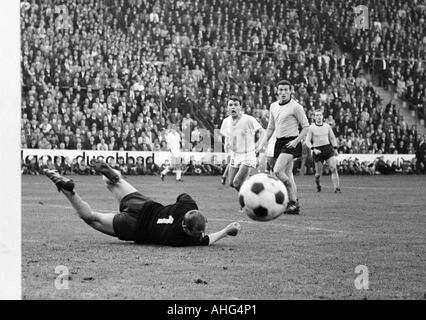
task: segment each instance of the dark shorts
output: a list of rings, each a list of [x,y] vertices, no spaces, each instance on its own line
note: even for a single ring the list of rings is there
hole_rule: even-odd
[[[313,154],[314,163],[315,162],[322,162],[327,160],[334,156],[335,154],[333,146],[331,144],[320,146],[314,148],[317,149],[321,151],[321,153],[317,155],[315,154]]]
[[[136,238],[137,224],[138,216],[143,214],[142,209],[143,205],[148,201],[151,200],[137,191],[126,196],[121,200],[120,205],[120,213],[115,215],[113,219],[113,226],[115,234],[120,240],[129,241],[134,241]]]
[[[301,157],[302,153],[302,144],[300,141],[295,148],[290,148],[286,147],[286,143],[287,144],[291,141],[297,138],[298,137],[284,137],[282,138],[278,138],[276,141],[274,149],[274,158],[278,158],[280,154],[284,153],[293,155],[294,158],[298,158]]]

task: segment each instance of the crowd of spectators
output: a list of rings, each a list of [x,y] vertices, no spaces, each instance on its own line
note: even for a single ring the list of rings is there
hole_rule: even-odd
[[[349,36],[343,36],[338,40],[343,50],[351,54],[357,64],[363,65],[377,75],[379,85],[394,91],[399,97],[407,101],[410,109],[415,110],[418,117],[426,121],[426,31],[425,27],[426,11],[426,1],[422,0],[410,1],[393,0],[381,1],[368,0],[362,2],[369,10],[370,19],[368,28],[362,29],[345,28],[341,30]]]
[[[362,77],[374,59],[383,55],[390,61],[405,61],[410,67],[404,68],[405,75],[411,75],[413,96],[424,98],[424,66],[418,60],[424,57],[424,0],[406,4],[395,0],[389,0],[394,6],[384,6],[381,1],[364,1],[370,9],[371,27],[367,30],[356,29],[354,22],[353,1],[333,1],[329,0],[295,1],[287,0],[243,1],[206,0],[198,1],[108,0],[104,1],[82,0],[64,3],[59,0],[21,2],[22,102],[22,148],[60,149],[166,151],[165,133],[174,124],[182,131],[190,129],[192,139],[189,149],[195,151],[201,139],[200,127],[218,128],[226,115],[226,96],[233,95],[241,96],[245,112],[254,116],[266,127],[269,104],[275,99],[274,84],[284,77],[294,84],[295,97],[303,104],[310,120],[315,109],[322,109],[338,138],[341,153],[415,153],[418,141],[416,127],[409,128],[398,109],[392,104],[384,106],[371,84]]]
[[[406,160],[402,159],[400,162],[387,160],[386,162],[383,156],[381,156],[372,161],[361,161],[357,158],[345,160],[338,164],[338,170],[339,174],[344,175],[379,175],[402,174],[410,174],[421,173],[416,164],[416,157],[411,160]],[[324,169],[326,174],[331,174],[328,168]]]

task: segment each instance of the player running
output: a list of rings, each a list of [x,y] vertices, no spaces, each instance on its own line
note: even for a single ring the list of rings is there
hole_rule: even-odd
[[[232,186],[238,191],[245,180],[249,175],[251,169],[256,169],[257,161],[255,150],[255,136],[259,130],[263,133],[263,128],[255,118],[249,115],[243,114],[240,98],[234,97],[229,97],[227,105],[229,116],[223,120],[221,127],[220,132],[225,138],[226,143],[225,148],[226,151],[230,150],[231,155],[229,171],[228,174],[231,188]]]
[[[293,159],[301,157],[302,151],[302,146],[301,141],[304,139],[309,128],[309,123],[303,108],[300,104],[293,99],[291,95],[292,86],[290,82],[286,80],[282,80],[276,84],[278,100],[270,105],[270,116],[265,139],[260,143],[255,152],[259,152],[270,139],[275,132],[277,138],[274,149],[274,158],[276,158],[276,162],[274,166],[274,174],[283,182],[287,189],[289,196],[289,201],[286,214],[300,214],[300,209],[297,194],[297,187],[294,180],[293,171]],[[303,129],[299,133],[299,126]]]
[[[181,137],[179,133],[176,129],[176,125],[174,123],[171,128],[166,131],[165,139],[167,143],[167,146],[171,154],[171,162],[170,166],[166,166],[164,170],[160,174],[161,179],[163,182],[167,174],[173,166],[176,170],[176,181],[183,182],[182,175],[182,156],[180,147]]]
[[[187,194],[182,194],[177,197],[176,203],[165,206],[148,198],[140,193],[126,181],[122,178],[121,174],[102,161],[96,160],[92,163],[95,171],[102,174],[108,190],[111,191],[120,204],[119,213],[104,214],[92,211],[91,207],[74,191],[74,182],[70,179],[64,177],[52,170],[45,170],[45,175],[54,182],[59,191],[63,193],[83,220],[94,229],[103,233],[125,241],[133,241],[137,244],[156,244],[170,246],[204,246],[211,245],[224,237],[237,235],[241,227],[237,222],[232,223],[220,231],[204,236],[207,220],[198,209],[196,202]]]
[[[336,193],[341,193],[336,157],[337,141],[332,129],[328,124],[323,122],[323,114],[321,110],[315,110],[315,121],[309,128],[306,138],[306,144],[308,148],[312,150],[315,167],[315,182],[317,186],[317,191],[320,192],[321,190],[320,178],[322,174],[324,160],[327,163],[330,169],[332,182]]]

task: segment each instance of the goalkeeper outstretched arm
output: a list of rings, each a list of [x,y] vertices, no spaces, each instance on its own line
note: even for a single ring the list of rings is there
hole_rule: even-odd
[[[236,236],[241,229],[241,225],[237,222],[233,222],[220,231],[214,233],[208,234],[209,240],[209,245],[211,245],[220,240],[228,236]]]

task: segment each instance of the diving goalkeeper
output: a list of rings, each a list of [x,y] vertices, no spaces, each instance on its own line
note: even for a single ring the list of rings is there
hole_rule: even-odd
[[[87,202],[83,201],[74,190],[75,186],[73,180],[64,177],[55,171],[49,170],[44,171],[47,177],[54,182],[59,191],[63,193],[72,205],[81,219],[93,228],[105,234],[116,237],[125,241],[132,241],[138,244],[156,244],[170,246],[205,246],[210,245],[227,236],[236,236],[242,227],[236,222],[231,223],[223,229],[217,232],[205,235],[207,219],[198,209],[196,202],[187,194],[182,194],[177,197],[176,203],[165,206],[148,198],[139,192],[122,178],[121,174],[102,161],[96,159],[92,164],[96,172],[101,173],[108,189],[120,203],[119,213],[104,214],[93,211]]]

